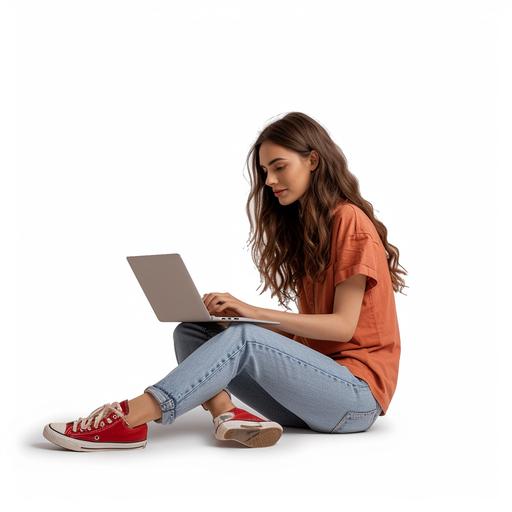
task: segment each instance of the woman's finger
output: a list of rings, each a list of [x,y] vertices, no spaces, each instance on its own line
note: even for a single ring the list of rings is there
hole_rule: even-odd
[[[223,301],[221,305],[220,303],[217,307],[217,311],[221,312],[226,310],[226,309],[230,308],[231,304],[232,304],[231,301]]]
[[[206,307],[208,308],[209,306],[213,307],[217,307],[219,304],[219,302],[224,302],[224,296],[227,294],[223,293],[210,293],[212,294],[207,294],[207,298],[205,302]]]
[[[215,311],[220,311],[226,307],[227,307],[227,301],[220,299],[222,298],[216,298],[218,299],[214,299],[212,306]]]
[[[205,305],[207,308],[208,309],[210,304],[212,301],[215,294],[209,293],[210,294],[205,294],[203,301]]]

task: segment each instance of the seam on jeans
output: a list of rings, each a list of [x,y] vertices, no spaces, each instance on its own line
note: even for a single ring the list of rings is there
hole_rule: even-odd
[[[209,331],[208,328],[196,322],[196,326],[200,328],[199,329],[203,331],[203,333],[207,335],[213,337],[224,331],[219,331],[221,332],[217,333],[212,329],[212,331]],[[230,391],[224,388],[224,389],[229,396],[230,400],[232,399],[232,395],[231,395]],[[213,332],[213,336],[212,334]]]
[[[182,397],[181,401],[182,401],[187,397],[195,390],[203,384],[211,379],[216,371],[222,369],[228,362],[231,359],[239,352],[243,349],[243,343],[242,346],[235,351],[234,353],[227,357],[227,359],[220,366],[212,368],[209,375],[202,381],[198,383],[195,387],[191,389],[191,391]],[[230,393],[230,397],[231,399],[231,395]]]
[[[368,430],[372,426],[375,421],[375,416],[378,411],[378,407],[373,410],[367,411],[347,411],[338,422],[335,426],[329,433],[335,433],[334,431],[338,429],[342,423],[344,424],[350,419],[358,419],[357,416],[351,417],[349,419],[349,415],[358,414],[363,415],[359,417],[359,419],[363,418],[365,419],[371,415],[373,415],[373,421],[364,431]],[[346,421],[344,421],[345,419],[346,417]]]
[[[348,416],[349,412],[347,411],[337,423],[330,432],[331,433],[335,433],[335,429],[336,431],[340,426],[340,424],[345,423],[346,423],[345,419],[346,417],[348,421]]]
[[[319,368],[312,364],[273,347],[270,347],[266,344],[261,343],[256,341],[248,340],[247,339],[246,343],[253,343],[261,346],[265,348],[273,350],[279,353],[297,361],[301,362],[306,365],[327,376],[331,377],[336,380],[352,385],[353,387],[364,388],[368,388],[368,384],[362,385],[355,384],[339,377],[331,374]]]

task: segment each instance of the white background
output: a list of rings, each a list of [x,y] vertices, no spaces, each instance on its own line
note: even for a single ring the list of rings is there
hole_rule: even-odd
[[[505,148],[507,60],[505,34],[512,20],[505,2],[447,1],[330,2],[280,1],[237,2],[101,1],[3,2],[0,32],[2,52],[2,183],[16,186],[15,198],[2,186],[2,224],[12,242],[3,253],[5,313],[2,370],[5,405],[2,430],[4,462],[14,480],[9,488],[17,504],[84,510],[97,506],[157,507],[166,510],[186,506],[258,509],[271,507],[376,510],[451,510],[470,505],[505,509],[504,473],[501,469],[510,400],[505,390],[509,354],[499,322],[508,320],[507,225],[497,207],[506,199],[497,178],[506,169],[499,153]],[[251,144],[268,123],[290,111],[302,111],[321,123],[348,157],[349,169],[358,177],[363,197],[372,203],[407,271],[405,295],[395,294],[403,346],[398,386],[387,413],[365,434],[334,436],[291,428],[273,448],[254,450],[224,446],[214,439],[210,415],[199,407],[166,426],[150,424],[149,442],[145,450],[87,454],[58,450],[41,436],[46,422],[76,420],[104,403],[136,397],[176,366],[171,334],[176,325],[157,321],[126,260],[127,255],[180,252],[201,293],[226,291],[250,304],[278,309],[277,300],[258,293],[259,277],[246,244],[250,227],[244,210],[250,185],[245,160]]]

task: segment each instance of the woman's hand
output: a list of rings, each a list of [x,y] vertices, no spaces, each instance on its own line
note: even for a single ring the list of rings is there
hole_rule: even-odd
[[[202,299],[209,313],[216,316],[225,316],[246,317],[257,318],[259,308],[240,301],[228,293],[222,293],[216,292],[203,295]]]

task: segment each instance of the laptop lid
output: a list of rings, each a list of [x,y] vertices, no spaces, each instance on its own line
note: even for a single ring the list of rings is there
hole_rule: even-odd
[[[128,256],[127,259],[143,291],[159,321],[164,322],[206,322],[223,320],[225,317],[217,317],[210,315],[179,253],[167,254]],[[280,324],[278,322],[268,321],[238,317],[240,321],[252,321],[262,323]]]
[[[204,304],[180,255],[176,254],[158,254],[154,255],[127,256],[127,259],[145,295],[152,307],[159,321],[164,322],[209,321],[210,315]]]

